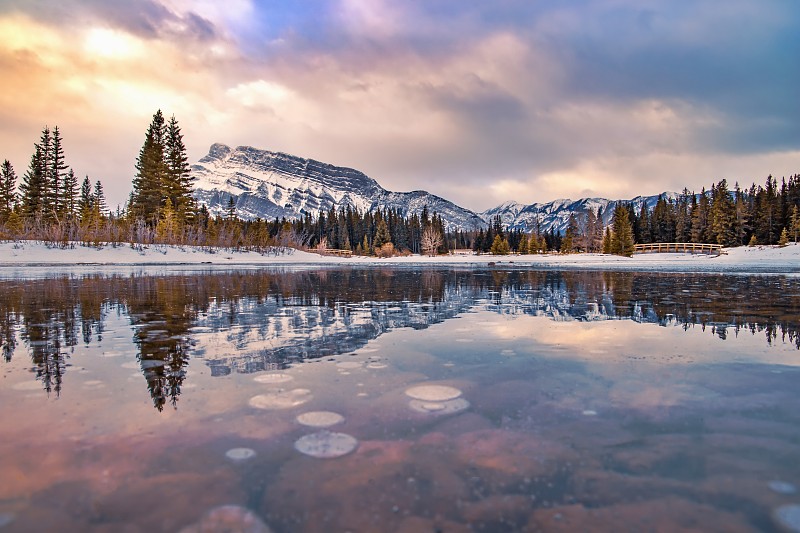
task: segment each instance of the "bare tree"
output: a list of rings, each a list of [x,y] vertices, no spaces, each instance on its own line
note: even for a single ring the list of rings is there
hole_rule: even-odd
[[[421,239],[421,245],[423,252],[427,255],[432,256],[436,255],[438,248],[442,245],[443,239],[440,232],[432,226],[428,226],[423,231]]]

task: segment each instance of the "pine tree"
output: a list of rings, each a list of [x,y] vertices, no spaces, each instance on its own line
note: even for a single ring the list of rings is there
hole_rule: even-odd
[[[373,239],[373,248],[377,250],[377,249],[381,247],[386,243],[391,242],[391,236],[389,232],[388,227],[385,220],[382,217],[378,222],[375,235]]]
[[[647,243],[652,242],[655,234],[653,224],[647,204],[643,200],[641,207],[640,213],[635,229],[634,227],[636,242]]]
[[[140,219],[154,226],[160,218],[160,210],[167,195],[165,190],[168,174],[168,169],[165,160],[165,147],[166,127],[162,113],[159,109],[154,116],[147,130],[144,143],[137,158],[136,167],[137,172],[133,182],[133,189],[131,205],[129,207],[129,213],[136,219]]]
[[[165,205],[162,211],[161,218],[156,227],[156,237],[159,243],[169,244],[173,243],[175,238],[178,227],[176,217],[176,212],[173,208],[171,200],[168,196],[165,201]]]
[[[52,135],[49,127],[45,126],[42,132],[39,145],[40,149],[40,168],[42,184],[41,189],[39,211],[38,215],[41,219],[51,221],[55,213],[55,201],[57,197],[57,190],[52,188],[53,181],[52,172],[53,164],[52,139]]]
[[[752,217],[750,210],[750,203],[745,199],[745,195],[737,183],[735,187],[735,222],[736,244],[741,245],[745,244],[745,237],[752,228],[750,221]]]
[[[609,225],[605,230],[602,243],[602,253],[607,254],[612,254],[612,239],[611,228]]]
[[[16,175],[12,165],[7,158],[0,168],[0,222],[6,222],[16,204],[16,195],[15,191],[16,181]]]
[[[796,204],[793,208],[791,218],[791,230],[793,234],[793,238],[794,242],[798,242],[798,235],[800,235],[800,210]]]
[[[73,218],[76,214],[76,201],[77,177],[72,169],[69,169],[69,171],[65,176],[62,183],[62,194],[61,196],[64,203],[63,207],[67,216]]]
[[[100,181],[101,180],[97,180],[94,186],[93,195],[92,193],[93,201],[93,205],[100,214],[104,217],[108,209],[104,194],[103,187]]]
[[[42,149],[39,144],[35,144],[35,149],[30,162],[28,169],[24,175],[20,190],[22,205],[22,212],[24,217],[31,219],[41,218],[44,207],[44,202],[43,197],[46,185]]]
[[[693,207],[691,214],[691,241],[697,243],[705,243],[709,240],[707,236],[709,232],[709,200],[704,187],[700,195],[699,200]]]
[[[52,130],[50,156],[50,162],[48,170],[47,186],[48,194],[48,202],[52,211],[52,217],[62,220],[66,217],[70,200],[66,187],[66,183],[68,175],[66,171],[68,167],[65,162],[64,150],[62,144],[63,140],[60,133],[59,129],[56,125]]]
[[[490,253],[494,255],[508,255],[510,252],[510,247],[507,239],[503,239],[501,235],[497,234],[494,239],[490,249]]]
[[[731,246],[737,244],[736,227],[736,207],[727,186],[727,182],[724,178],[712,190],[712,202],[710,208],[710,215],[711,231],[715,238],[715,242],[724,246]]]
[[[685,187],[682,193],[676,202],[675,211],[675,220],[676,230],[675,241],[683,243],[691,241],[691,233],[690,196],[694,201],[695,195],[689,192]]]
[[[527,234],[522,234],[522,235],[516,249],[520,254],[527,254],[529,247],[529,242]]]
[[[194,217],[195,203],[192,195],[193,189],[193,179],[190,174],[191,168],[189,164],[181,130],[176,119],[173,114],[167,126],[164,153],[167,170],[167,179],[165,185],[166,192],[171,201],[179,220],[186,221]]]
[[[91,216],[91,214],[93,207],[93,198],[90,181],[87,175],[82,183],[78,204],[78,212],[79,220],[83,223],[87,222]]]
[[[787,246],[789,241],[788,236],[787,229],[784,227],[781,232],[778,242],[779,247],[783,247]]]
[[[619,205],[615,208],[612,226],[613,226],[611,244],[611,253],[628,257],[633,256],[634,246],[634,242],[632,226],[629,217],[629,210],[623,205]]]
[[[571,213],[568,220],[568,226],[561,244],[560,251],[562,253],[572,253],[575,249],[579,232],[577,222],[575,215]]]

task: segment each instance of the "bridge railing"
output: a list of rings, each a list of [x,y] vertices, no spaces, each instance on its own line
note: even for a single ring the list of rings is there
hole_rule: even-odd
[[[651,243],[647,244],[638,244],[634,245],[634,253],[703,253],[720,255],[722,252],[722,245],[716,244],[694,243]]]
[[[337,256],[346,257],[352,257],[352,250],[334,249],[328,249],[330,248],[322,250],[321,253],[323,255]]]

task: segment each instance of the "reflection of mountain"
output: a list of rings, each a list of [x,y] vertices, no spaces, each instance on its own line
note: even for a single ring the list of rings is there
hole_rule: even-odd
[[[203,358],[214,376],[282,367],[292,362],[352,352],[388,330],[405,327],[424,328],[478,307],[504,314],[531,314],[562,320],[630,319],[641,322],[707,327],[724,339],[730,330],[762,332],[770,343],[780,337],[800,348],[800,280],[776,276],[759,277],[611,272],[572,272],[509,270],[322,269],[318,271],[290,272],[256,271],[194,275],[122,277],[95,276],[0,282],[0,343],[7,362],[21,349],[27,348],[36,376],[45,390],[59,392],[70,352],[82,342],[87,345],[102,339],[106,315],[113,313],[126,317],[136,332],[131,340],[155,406],[176,405],[190,357]]]

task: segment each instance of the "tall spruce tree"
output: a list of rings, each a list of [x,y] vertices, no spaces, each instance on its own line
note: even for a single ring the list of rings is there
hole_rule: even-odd
[[[16,204],[16,194],[15,190],[16,184],[16,174],[9,160],[5,159],[0,168],[0,222],[5,222],[8,218]]]
[[[40,144],[35,144],[34,152],[19,189],[21,197],[23,215],[29,219],[37,219],[41,218],[44,207],[44,202],[43,197],[45,193],[46,181],[45,168],[43,164],[44,155]]]
[[[725,246],[731,246],[737,244],[736,223],[736,207],[733,199],[727,186],[727,182],[724,178],[712,190],[712,202],[710,208],[710,216],[711,230],[717,244]]]
[[[93,206],[93,198],[91,184],[87,175],[82,183],[78,204],[78,214],[79,218],[82,223],[87,221],[90,219]]]
[[[47,216],[53,219],[63,220],[66,217],[70,200],[65,185],[67,178],[67,167],[62,143],[63,141],[58,126],[54,126],[51,135],[50,158],[49,165],[47,169],[47,196],[49,208],[51,212]]]
[[[178,219],[187,219],[193,216],[195,209],[195,203],[192,195],[193,189],[193,179],[190,173],[191,169],[183,140],[181,130],[174,115],[170,118],[166,131],[164,156],[167,170],[166,192],[172,203]]]
[[[154,115],[145,135],[145,140],[139,154],[136,164],[137,173],[133,181],[133,189],[129,213],[136,219],[142,220],[152,226],[156,225],[160,217],[160,211],[168,194],[166,188],[169,172],[165,159],[165,148],[166,126],[162,112],[158,110]]]
[[[93,207],[95,207],[97,212],[98,212],[103,216],[105,216],[108,210],[102,184],[100,180],[97,180],[95,183],[92,195],[93,203]]]

